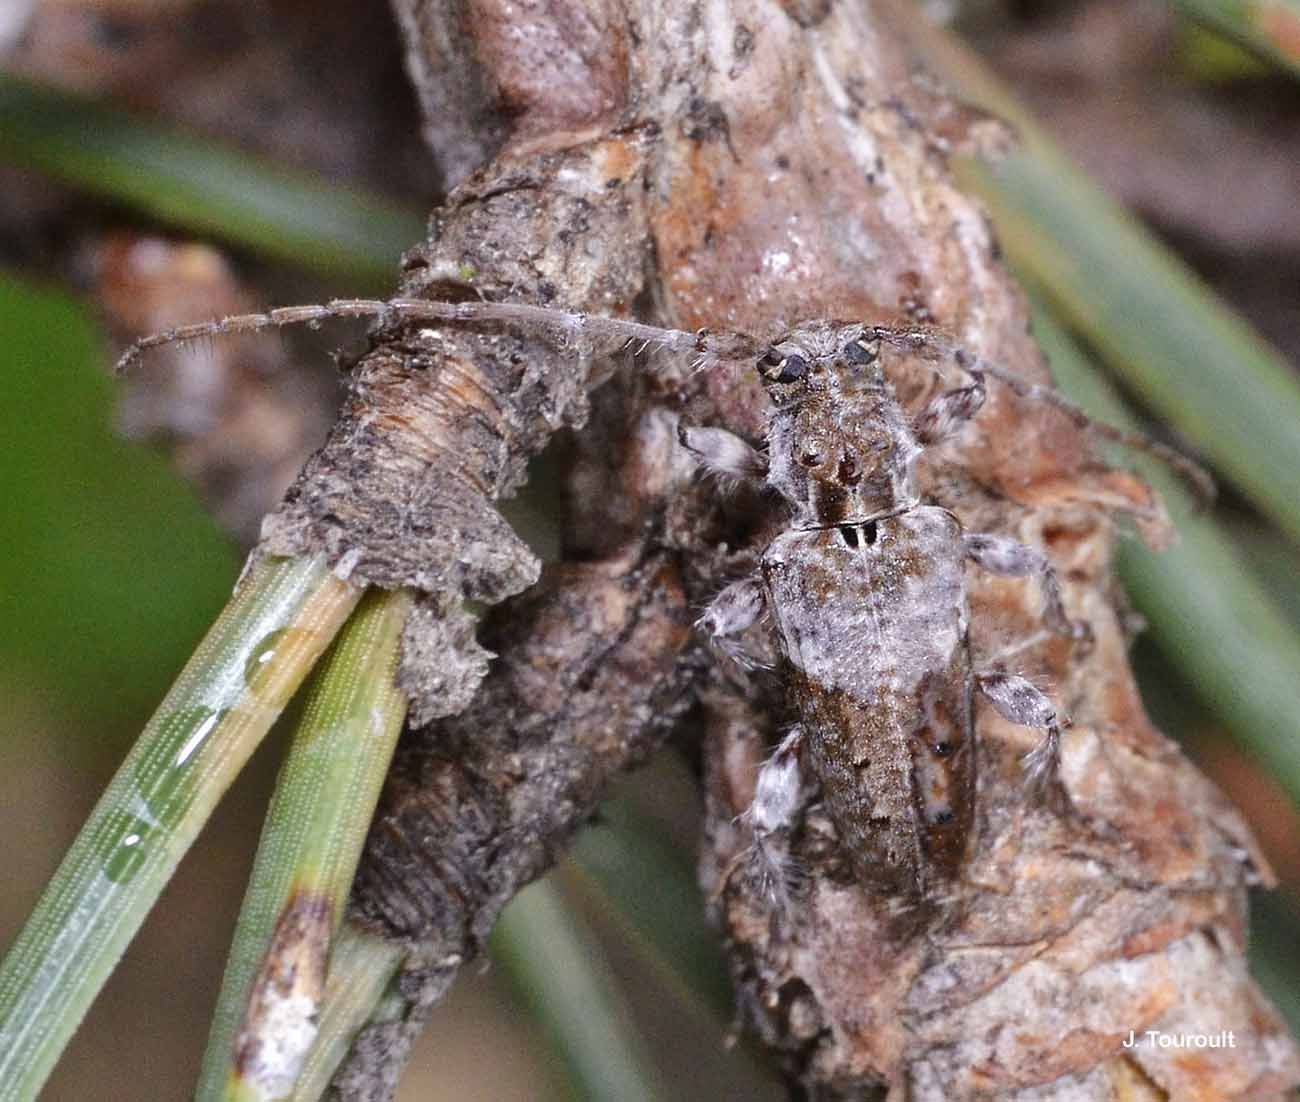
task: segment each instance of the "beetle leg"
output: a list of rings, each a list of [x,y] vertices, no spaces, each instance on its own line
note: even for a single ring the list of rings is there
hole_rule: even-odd
[[[1028,753],[1022,761],[1030,788],[1037,793],[1042,793],[1056,777],[1060,756],[1060,729],[1055,706],[1049,697],[1024,677],[1012,674],[993,672],[977,676],[978,687],[1002,717],[1013,723],[1043,730],[1044,734],[1038,746]]]
[[[1059,634],[1071,639],[1086,639],[1090,633],[1086,622],[1069,620],[1064,607],[1059,579],[1049,559],[1042,552],[1006,537],[989,534],[966,533],[963,537],[967,556],[978,565],[992,573],[1006,577],[1037,576],[1044,600],[1044,619],[1050,629]]]
[[[766,664],[746,652],[738,638],[760,619],[766,607],[765,593],[759,574],[753,574],[728,586],[718,593],[705,611],[696,622],[696,626],[707,634],[711,644],[738,664],[747,669],[760,668]]]

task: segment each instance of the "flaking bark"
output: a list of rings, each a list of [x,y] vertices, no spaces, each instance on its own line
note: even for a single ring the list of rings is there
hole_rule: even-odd
[[[469,710],[413,735],[397,754],[357,880],[351,917],[412,947],[399,984],[408,1008],[398,1020],[366,1027],[333,1085],[337,1097],[352,1100],[386,1098],[430,1007],[446,992],[462,965],[478,956],[500,911],[520,889],[550,868],[573,831],[588,819],[611,779],[647,758],[670,733],[693,699],[687,687],[703,666],[692,648],[689,611],[674,558],[647,532],[609,560],[551,566],[533,590],[500,609],[483,632],[500,657]]]
[[[586,416],[590,363],[537,334],[398,327],[376,334],[373,348],[350,371],[348,399],[325,447],[310,461],[278,511],[266,518],[259,554],[292,555],[323,549],[352,579],[386,587],[410,586],[424,593],[435,613],[411,619],[399,681],[411,696],[413,723],[459,711],[471,696],[485,668],[471,635],[442,631],[436,617],[458,598],[495,603],[535,582],[539,563],[492,504],[523,482],[527,462],[559,428],[581,426]],[[509,295],[573,310],[623,310],[641,293],[645,228],[640,195],[645,136],[634,133],[583,142],[571,149],[515,157],[505,153],[461,187],[431,219],[429,240],[406,256],[403,296]],[[429,668],[416,657],[442,652],[462,674],[448,678],[445,661]]]

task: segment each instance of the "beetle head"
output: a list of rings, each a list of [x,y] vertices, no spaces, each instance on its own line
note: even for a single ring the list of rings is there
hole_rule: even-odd
[[[769,482],[796,506],[796,526],[809,528],[859,524],[909,509],[916,504],[913,469],[921,448],[880,367],[881,339],[868,326],[813,323],[796,328],[777,341],[759,358],[757,367],[775,407],[769,429]]]

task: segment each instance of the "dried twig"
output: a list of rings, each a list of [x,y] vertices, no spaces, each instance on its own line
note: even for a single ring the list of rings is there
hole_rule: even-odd
[[[645,759],[666,738],[693,699],[688,686],[704,669],[698,652],[690,649],[690,616],[675,558],[648,527],[615,558],[551,567],[532,591],[502,608],[484,628],[485,641],[502,654],[469,710],[415,734],[399,751],[355,887],[353,918],[413,946],[399,986],[409,1006],[398,1019],[366,1028],[334,1084],[339,1098],[384,1098],[429,1008],[445,993],[461,966],[479,954],[500,911],[518,890],[548,869],[573,831],[589,818],[611,778]]]

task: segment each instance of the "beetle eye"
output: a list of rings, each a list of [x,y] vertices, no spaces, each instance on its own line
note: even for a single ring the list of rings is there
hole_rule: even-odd
[[[879,343],[870,339],[865,334],[845,345],[842,351],[843,356],[848,362],[858,365],[866,365],[875,361],[879,354]]]
[[[786,383],[791,382],[803,377],[808,371],[809,365],[806,359],[798,355],[791,355],[786,357],[776,378],[777,382]]]
[[[788,383],[796,381],[807,374],[809,367],[808,360],[797,354],[782,355],[779,353],[771,352],[760,361],[760,368],[768,379],[778,383]]]

